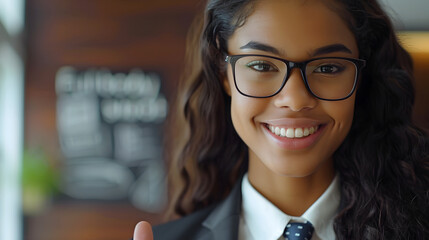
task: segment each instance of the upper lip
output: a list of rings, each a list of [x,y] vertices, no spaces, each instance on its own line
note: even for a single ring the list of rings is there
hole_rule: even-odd
[[[277,119],[272,119],[263,121],[263,123],[273,126],[277,127],[290,128],[308,128],[318,126],[322,124],[324,124],[319,120],[308,118],[279,118]]]

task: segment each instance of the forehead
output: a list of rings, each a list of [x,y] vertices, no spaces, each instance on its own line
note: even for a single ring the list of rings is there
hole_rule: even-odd
[[[358,57],[358,52],[354,35],[347,26],[345,22],[335,10],[337,8],[327,5],[335,3],[318,0],[259,0],[254,5],[253,11],[246,20],[245,24],[237,29],[228,41],[228,49],[232,54],[237,54],[247,50],[238,50],[243,46],[252,41],[260,42],[274,47],[282,51],[280,56],[290,58],[305,58],[311,55],[311,51],[320,47],[333,44],[342,44],[352,50],[352,55]]]

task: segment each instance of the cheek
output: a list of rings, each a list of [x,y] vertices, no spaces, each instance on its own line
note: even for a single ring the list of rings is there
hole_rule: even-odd
[[[255,108],[250,107],[248,106],[252,106],[251,102],[252,102],[250,98],[246,99],[248,97],[242,96],[237,92],[232,90],[231,99],[231,115],[234,126],[238,132],[243,126],[242,125],[248,124],[252,123],[253,118],[256,113]]]
[[[355,103],[354,97],[347,100],[349,100],[344,103],[344,107],[342,109],[340,113],[340,116],[345,125],[347,125],[347,129],[349,130],[353,121],[354,115],[354,101]]]
[[[237,92],[234,87],[231,93],[231,116],[234,127],[237,132],[244,142],[248,143],[253,137],[250,137],[258,130],[258,126],[254,118],[263,113],[267,106],[264,100],[259,99],[251,98],[244,96]]]
[[[241,137],[240,129],[244,127],[245,126],[241,126],[250,120],[252,115],[253,115],[252,111],[254,111],[252,109],[247,107],[251,104],[252,99],[241,95],[237,90],[232,79],[232,76],[229,76],[228,86],[229,94],[231,97],[231,116],[233,124],[236,130],[239,134]]]
[[[326,108],[325,106],[326,111],[332,119],[334,123],[334,133],[340,135],[342,139],[347,135],[351,127],[353,121],[354,115],[354,109],[355,97],[354,95],[348,99],[342,101],[334,102],[326,102]]]

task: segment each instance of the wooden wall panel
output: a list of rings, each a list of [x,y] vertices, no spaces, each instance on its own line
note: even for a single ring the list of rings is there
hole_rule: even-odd
[[[56,97],[54,89],[55,73],[61,66],[68,65],[84,68],[95,67],[108,67],[114,70],[120,70],[127,71],[134,67],[139,67],[144,70],[160,72],[164,81],[163,85],[165,93],[170,96],[182,72],[186,34],[196,12],[202,5],[199,0],[161,0],[157,1],[139,0],[129,0],[125,1],[117,0],[28,0],[27,4],[26,25],[27,23],[26,39],[27,55],[25,117],[26,143],[31,146],[45,146],[53,156],[58,156],[58,142],[56,138],[55,101]]]
[[[30,148],[39,147],[44,149],[56,165],[62,163],[56,125],[56,107],[55,76],[58,69],[62,66],[68,65],[83,69],[94,67],[107,67],[112,70],[126,72],[136,67],[146,71],[154,71],[161,74],[163,90],[169,101],[182,72],[186,35],[197,10],[203,6],[204,1],[194,0],[159,0],[155,1],[143,0],[26,0],[26,29],[25,34],[26,62],[25,109],[25,145]],[[71,239],[129,239],[132,235],[133,225],[140,219],[147,219],[157,223],[161,222],[160,216],[143,212],[125,203],[108,202],[101,204],[97,202],[56,202],[40,215],[26,218],[26,240]]]
[[[27,230],[24,234],[24,239],[29,240],[127,240],[132,237],[135,224],[143,219],[149,220],[155,224],[161,222],[162,218],[158,215],[152,214],[143,214],[131,206],[122,204],[102,203],[95,204],[79,202],[77,203],[63,203],[54,204],[49,210],[38,216],[26,219]]]
[[[424,52],[410,52],[414,62],[415,90],[415,103],[413,111],[413,120],[415,124],[424,130],[429,134],[429,106],[428,108],[429,100],[429,52]]]

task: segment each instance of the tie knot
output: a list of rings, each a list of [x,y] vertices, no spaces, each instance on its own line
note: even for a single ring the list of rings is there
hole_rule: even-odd
[[[307,221],[303,223],[297,222],[292,222],[288,223],[284,231],[283,236],[284,236],[286,240],[310,240],[312,236],[314,229],[313,225],[308,221]]]

